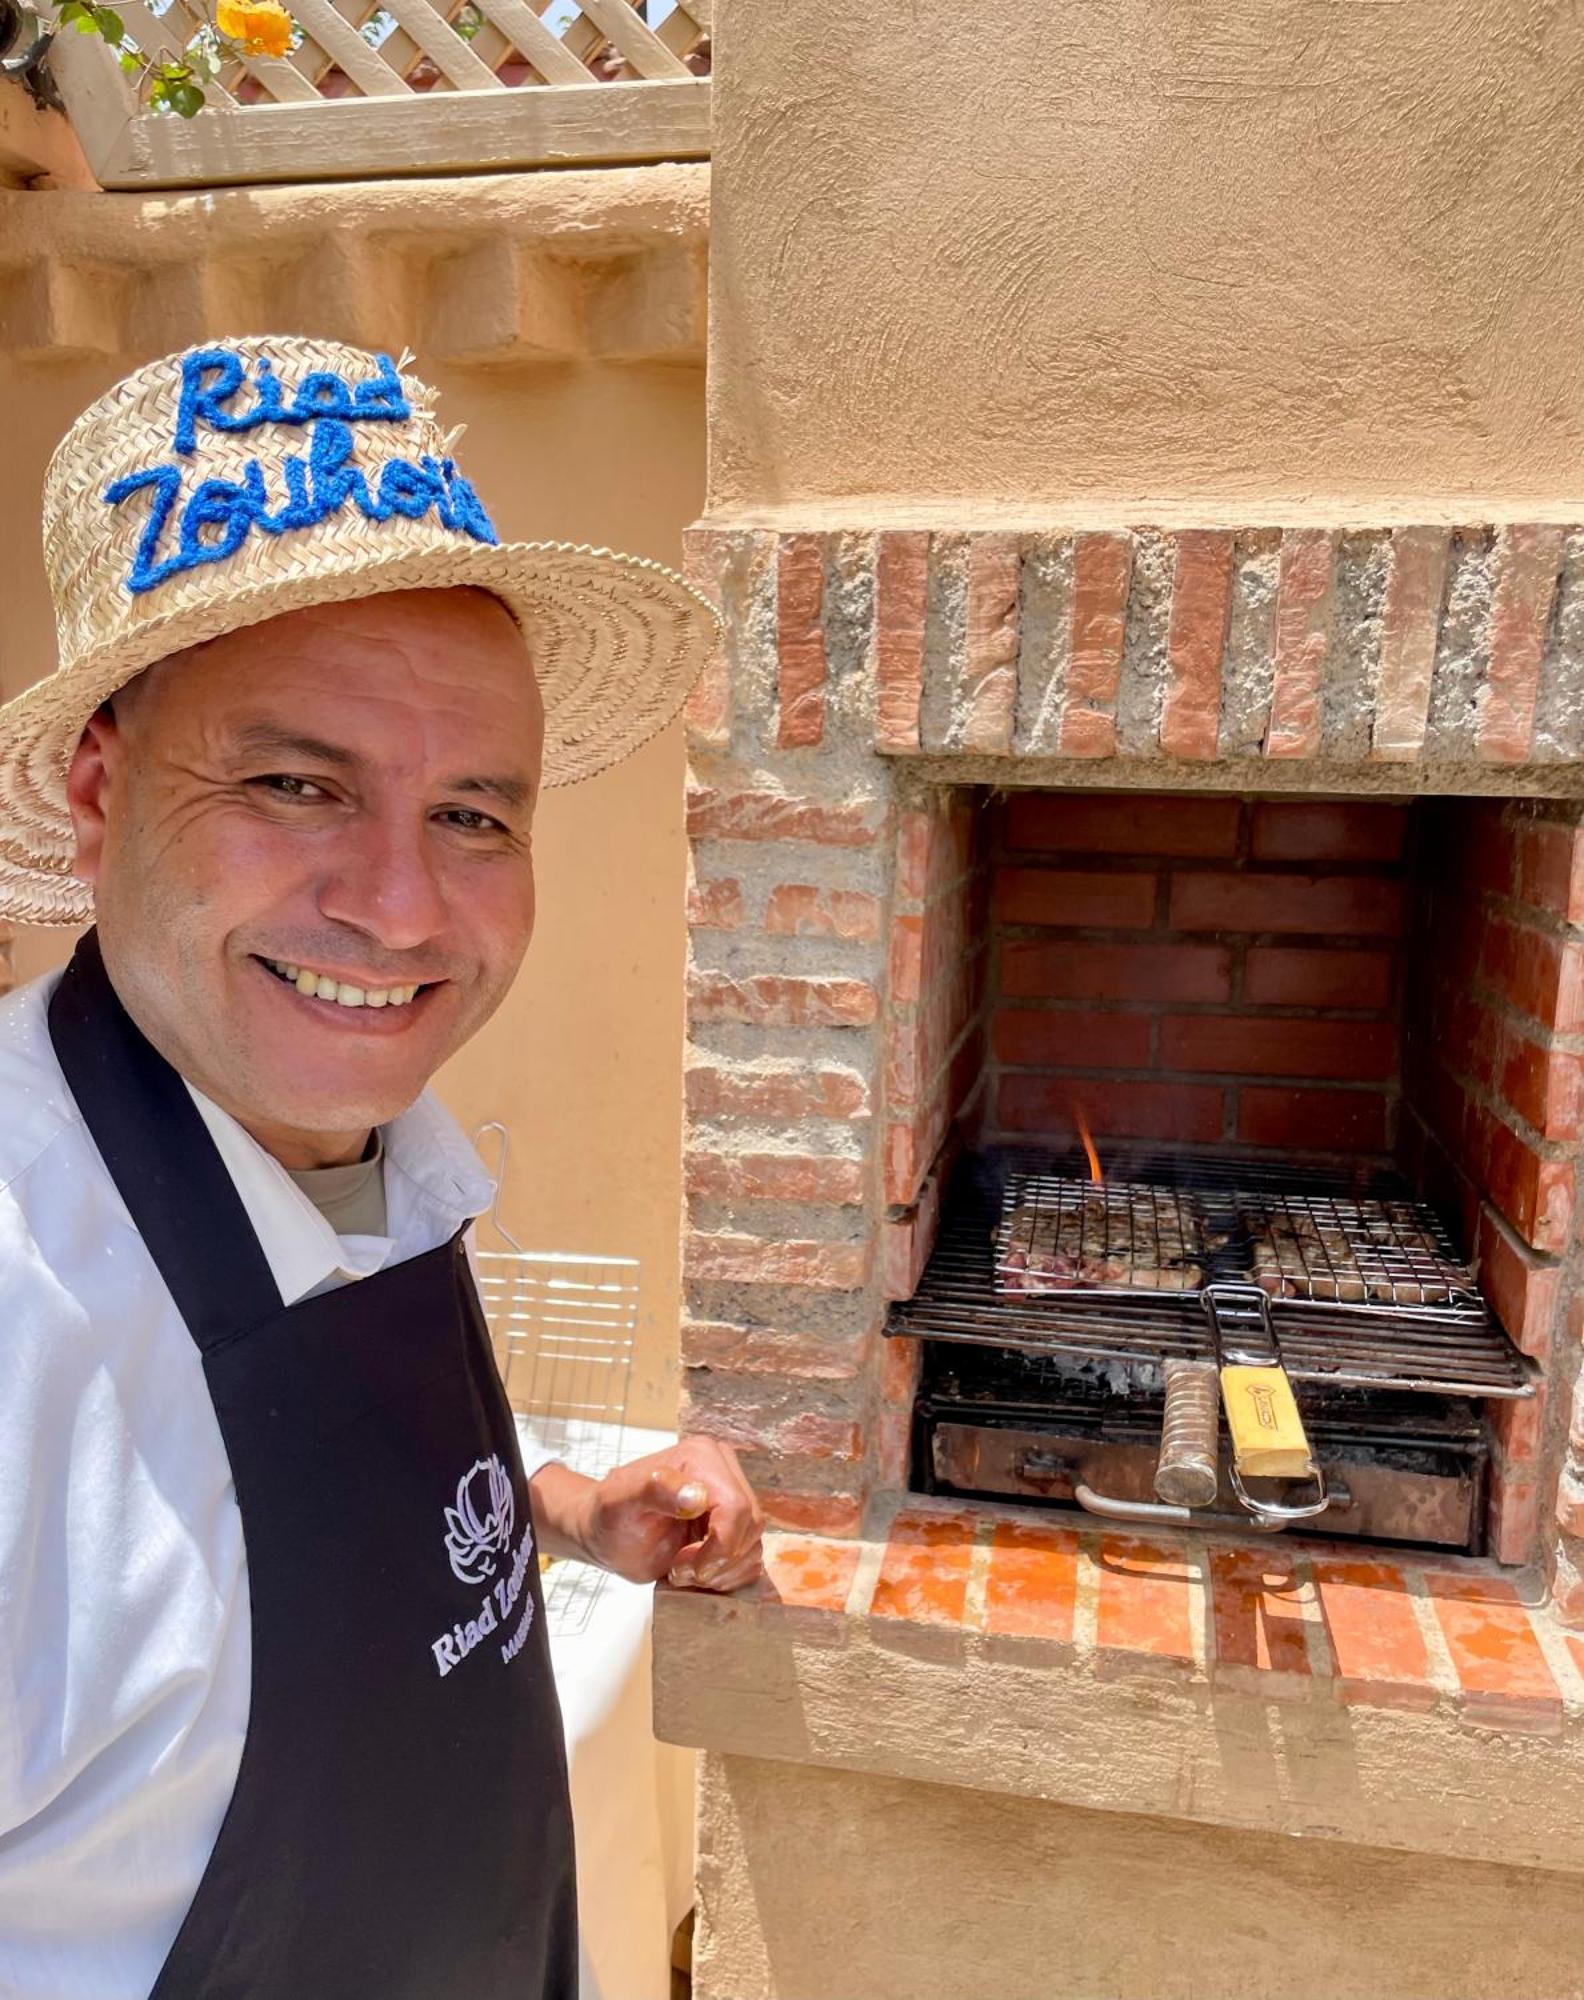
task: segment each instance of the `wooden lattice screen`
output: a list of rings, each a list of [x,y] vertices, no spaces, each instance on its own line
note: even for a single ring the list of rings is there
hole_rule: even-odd
[[[231,63],[206,90],[206,108],[192,121],[147,110],[104,42],[66,30],[55,38],[50,64],[92,169],[106,188],[296,181],[707,156],[710,0],[440,0],[286,0],[302,32],[288,56]],[[207,17],[202,0],[113,0],[131,40],[148,53],[178,52]]]

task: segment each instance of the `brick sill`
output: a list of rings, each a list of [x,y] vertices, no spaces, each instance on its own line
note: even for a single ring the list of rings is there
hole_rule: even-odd
[[[1416,1568],[1297,1542],[1255,1547],[1196,1535],[1143,1537],[1076,1530],[1021,1510],[937,1509],[923,1502],[898,1515],[885,1539],[846,1543],[790,1534],[769,1537],[767,1582],[728,1601],[661,1590],[656,1605],[656,1729],[663,1739],[696,1747],[1047,1798],[1074,1805],[1584,1872],[1584,1825],[1576,1810],[1584,1768],[1584,1642],[1521,1601],[1512,1573],[1450,1560]]]

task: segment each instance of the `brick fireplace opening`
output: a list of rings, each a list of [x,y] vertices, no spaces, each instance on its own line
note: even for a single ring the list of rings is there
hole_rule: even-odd
[[[907,1238],[907,1263],[891,1273],[894,1295],[907,1297],[932,1240],[936,1200],[907,1201],[918,1158],[942,1149],[1073,1148],[1082,1123],[1102,1158],[1142,1141],[1168,1146],[1188,1163],[1227,1156],[1353,1169],[1389,1162],[1445,1218],[1503,1327],[1534,1366],[1533,1396],[1484,1404],[1490,1454],[1480,1546],[1511,1565],[1540,1556],[1541,1498],[1556,1488],[1563,1437],[1548,1438],[1545,1368],[1561,1331],[1555,1324],[1574,1219],[1578,1110],[1574,945],[1564,936],[1576,894],[1573,826],[1492,801],[1225,797],[1119,792],[940,795],[909,825],[922,909],[894,938],[888,1104],[911,1115],[887,1134],[888,1230]],[[905,1389],[919,1367],[916,1341],[887,1351],[890,1390]],[[896,1406],[880,1413],[884,1476],[899,1476]],[[921,1483],[916,1435],[910,1483]]]
[[[1562,1615],[1583,1621],[1584,1425],[1575,1409],[1576,1176],[1584,1109],[1584,831],[1542,758],[1572,758],[1561,736],[1584,554],[1556,530],[1394,532],[983,536],[697,534],[694,568],[728,613],[729,655],[693,703],[684,1422],[735,1443],[780,1528],[856,1537],[919,1480],[913,1424],[920,1343],[886,1335],[889,1308],[920,1286],[955,1158],[1012,1144],[1070,1147],[1081,1115],[1102,1151],[1151,1141],[1209,1157],[1389,1164],[1445,1221],[1527,1371],[1533,1394],[1485,1403],[1484,1546],[1504,1565],[1542,1564]],[[1427,551],[1458,584],[1459,599],[1424,596]]]

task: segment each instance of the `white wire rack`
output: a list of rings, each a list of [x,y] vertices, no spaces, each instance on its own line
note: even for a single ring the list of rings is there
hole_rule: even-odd
[[[598,1479],[622,1462],[639,1302],[639,1265],[634,1259],[524,1249],[501,1220],[499,1209],[508,1153],[508,1135],[503,1125],[491,1122],[474,1132],[474,1144],[487,1159],[486,1142],[495,1141],[495,1199],[487,1216],[481,1218],[474,1259],[477,1282],[500,1373],[523,1440],[545,1448],[573,1470]],[[604,1572],[573,1561],[554,1561],[542,1579],[551,1631],[567,1634],[584,1629],[607,1579]]]

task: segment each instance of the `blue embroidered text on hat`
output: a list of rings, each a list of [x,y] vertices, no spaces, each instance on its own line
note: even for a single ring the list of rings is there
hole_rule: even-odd
[[[139,491],[151,490],[150,517],[124,584],[129,592],[141,595],[183,571],[232,557],[254,529],[273,536],[314,526],[341,510],[350,499],[369,520],[420,519],[432,510],[443,527],[493,546],[500,538],[473,488],[450,458],[389,459],[382,465],[374,491],[354,459],[354,423],[401,421],[412,415],[396,366],[386,354],[377,355],[375,375],[355,384],[330,369],[304,375],[290,404],[267,356],[257,357],[251,404],[237,409],[233,402],[248,380],[247,360],[232,350],[214,346],[183,355],[181,389],[172,448],[184,458],[196,454],[200,424],[222,433],[248,432],[265,424],[311,428],[307,454],[283,452],[277,465],[285,490],[283,503],[272,512],[264,464],[256,457],[244,463],[241,480],[205,479],[182,501],[182,467],[161,463],[117,479],[104,490],[105,503],[115,507]],[[174,520],[176,548],[162,556],[162,544]]]

